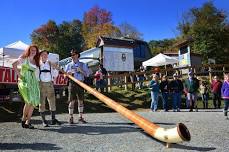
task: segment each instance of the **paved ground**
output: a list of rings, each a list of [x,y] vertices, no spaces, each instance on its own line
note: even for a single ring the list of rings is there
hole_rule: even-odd
[[[223,114],[220,110],[206,111],[200,110],[200,112],[182,112],[178,113],[170,112],[140,112],[139,114],[143,116],[158,125],[165,128],[172,128],[179,122],[184,123],[190,131],[192,137],[190,142],[186,142],[172,145],[172,148],[166,149],[165,144],[158,141],[147,135],[140,129],[132,123],[117,113],[90,114],[86,114],[86,118],[89,123],[87,124],[80,124],[68,125],[67,122],[68,114],[56,115],[64,124],[60,126],[55,126],[47,128],[43,128],[41,125],[40,117],[33,117],[33,122],[37,129],[31,130],[21,128],[19,123],[13,122],[4,122],[0,123],[0,151],[56,151],[101,152],[139,152],[180,151],[215,151],[220,152],[225,151],[229,151],[229,120],[225,120]]]

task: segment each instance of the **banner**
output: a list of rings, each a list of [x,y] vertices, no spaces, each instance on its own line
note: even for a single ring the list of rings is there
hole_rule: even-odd
[[[6,67],[0,67],[0,85],[1,83],[4,84],[17,84],[18,77],[14,70],[14,69]],[[62,86],[67,85],[68,78],[63,75],[65,74],[59,74],[54,83],[54,85],[60,85]]]

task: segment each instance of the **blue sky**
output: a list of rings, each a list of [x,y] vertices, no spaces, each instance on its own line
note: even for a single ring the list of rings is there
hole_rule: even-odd
[[[46,23],[50,19],[54,20],[58,25],[63,21],[71,21],[74,19],[78,19],[82,20],[84,12],[88,11],[91,8],[96,5],[107,10],[111,11],[113,20],[116,25],[126,22],[136,27],[142,34],[145,41],[176,37],[179,33],[176,29],[177,24],[181,19],[182,13],[187,12],[190,8],[199,7],[208,0],[1,0],[0,3],[1,12],[0,19],[0,48],[10,43],[20,40],[28,44],[31,44],[30,35],[33,30]],[[213,3],[218,9],[222,9],[229,13],[229,0],[214,0]]]

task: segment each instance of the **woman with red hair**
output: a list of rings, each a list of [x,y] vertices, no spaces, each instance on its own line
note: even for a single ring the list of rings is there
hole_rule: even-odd
[[[36,72],[38,70],[39,64],[39,50],[37,46],[35,45],[30,45],[18,59],[13,63],[13,67],[18,76],[18,85],[19,91],[24,100],[25,104],[23,110],[22,122],[21,123],[22,127],[25,128],[34,129],[34,125],[33,127],[30,122],[34,107],[38,106],[40,102],[40,93],[38,79]],[[21,65],[21,69],[19,70],[17,65]]]

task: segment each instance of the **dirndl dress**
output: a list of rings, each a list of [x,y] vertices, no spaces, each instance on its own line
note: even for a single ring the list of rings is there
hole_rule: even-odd
[[[35,75],[35,71],[37,67],[34,66],[29,63],[28,59],[25,59],[21,66],[21,70],[20,72],[21,76],[18,81],[18,85],[19,91],[21,95],[24,100],[24,102],[31,105],[35,107],[39,105],[40,103],[40,93],[39,84],[37,79]]]

